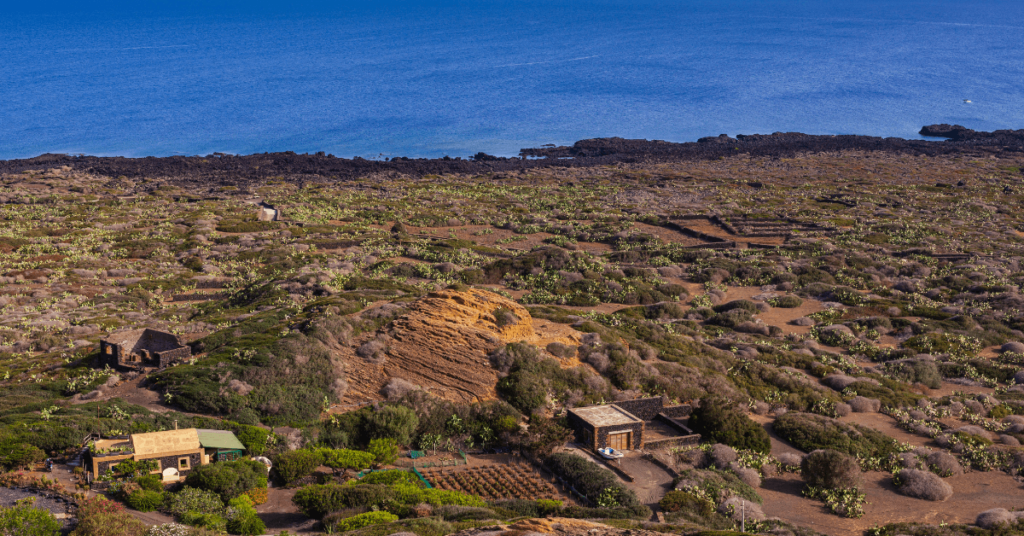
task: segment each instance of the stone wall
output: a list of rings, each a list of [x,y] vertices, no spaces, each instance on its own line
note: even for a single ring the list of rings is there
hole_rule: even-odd
[[[701,437],[699,434],[683,436],[648,441],[643,447],[648,450],[671,447],[688,446],[694,446],[698,445]]]
[[[567,413],[567,422],[572,430],[575,432],[575,440],[586,445],[591,449],[595,448],[593,443],[594,435],[594,429],[592,425],[571,412]]]
[[[628,412],[643,421],[649,421],[654,419],[657,415],[663,411],[664,405],[663,398],[659,397],[648,398],[624,401],[615,402],[614,405]]]
[[[688,404],[683,404],[681,405],[664,407],[659,413],[671,418],[688,418],[693,410],[692,406]]]
[[[185,346],[171,350],[160,352],[157,355],[159,368],[164,368],[176,362],[188,359],[191,355],[191,351],[188,346]]]

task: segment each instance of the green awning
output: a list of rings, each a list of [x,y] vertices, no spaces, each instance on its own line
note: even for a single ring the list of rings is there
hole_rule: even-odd
[[[200,429],[197,430],[201,447],[208,449],[235,449],[244,451],[245,447],[232,432],[223,430],[214,430]]]

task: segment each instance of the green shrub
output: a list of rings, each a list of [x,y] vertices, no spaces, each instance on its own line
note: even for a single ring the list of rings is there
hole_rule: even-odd
[[[0,465],[7,469],[25,468],[32,464],[37,463],[46,459],[46,453],[38,447],[25,443],[6,443],[0,443]]]
[[[343,485],[332,483],[321,485],[313,485],[305,487],[297,491],[292,500],[308,518],[321,519],[329,513],[345,508],[360,507],[368,508],[381,505],[386,502],[396,500],[398,493],[389,486],[374,484]]]
[[[142,489],[157,492],[164,492],[164,487],[160,476],[153,474],[147,474],[134,479],[134,482],[139,485]]]
[[[668,492],[659,502],[659,506],[663,511],[673,513],[682,510],[692,511],[703,517],[707,517],[714,513],[715,509],[714,504],[691,493],[683,491],[674,490]]]
[[[398,520],[398,516],[385,511],[378,511],[374,512],[368,512],[334,522],[332,526],[325,526],[327,533],[339,533],[358,529],[366,526],[378,524],[390,523]]]
[[[237,424],[235,428],[234,432],[249,454],[256,456],[262,455],[266,452],[268,440],[272,432],[256,426]]]
[[[147,529],[146,525],[127,512],[121,504],[98,496],[98,498],[81,500],[77,512],[77,519],[78,523],[70,536],[142,536]]]
[[[372,466],[376,459],[373,453],[361,451],[345,449],[333,449],[323,448],[318,450],[323,457],[323,464],[334,469],[348,469],[359,470],[366,469]]]
[[[822,449],[813,451],[804,458],[801,464],[801,473],[808,486],[825,489],[837,489],[860,488],[861,472],[858,462],[852,456],[835,450]]]
[[[771,444],[767,432],[759,425],[748,418],[745,413],[730,401],[722,397],[712,395],[701,400],[700,405],[694,409],[689,421],[691,429],[702,435],[703,439],[731,446],[735,448],[751,450],[763,453],[770,452]]]
[[[751,312],[741,308],[735,308],[714,315],[705,321],[707,324],[720,326],[733,329],[741,324],[752,320],[753,316]]]
[[[886,373],[893,378],[908,383],[921,383],[932,389],[938,389],[942,383],[942,376],[936,363],[932,361],[920,360],[906,360],[886,364],[885,369]]]
[[[588,460],[569,453],[557,453],[547,458],[544,463],[552,472],[568,481],[581,493],[593,502],[605,507],[632,507],[640,504],[635,494],[621,484],[612,472]]]
[[[768,302],[772,307],[781,308],[795,308],[799,307],[803,304],[803,300],[796,296],[792,295],[785,295],[778,297],[769,299]]]
[[[12,507],[0,506],[0,534],[14,536],[58,536],[61,532],[62,525],[49,511],[34,507],[35,497],[17,500]]]
[[[394,463],[398,456],[399,451],[395,440],[391,438],[379,438],[371,441],[367,451],[374,456],[374,459],[377,464],[386,465]]]
[[[204,513],[189,511],[180,516],[180,522],[187,525],[203,528],[218,532],[223,532],[227,531],[227,520],[223,517],[216,514]]]
[[[225,503],[249,490],[259,487],[266,487],[267,470],[265,466],[259,462],[248,460],[241,460],[230,462],[222,462],[196,467],[190,472],[185,481],[185,486],[211,491],[218,494]]]
[[[163,503],[163,493],[142,489],[134,492],[128,496],[126,501],[129,506],[141,512],[148,512],[156,510]]]
[[[256,536],[264,534],[266,531],[265,523],[259,518],[251,500],[247,496],[243,495],[232,499],[229,503],[228,514],[229,516],[226,525],[227,531],[232,534],[244,536]]]
[[[485,507],[486,503],[478,496],[451,490],[435,489],[422,490],[420,496],[420,501],[434,506],[455,505],[462,506]]]
[[[221,515],[224,510],[224,505],[219,494],[213,491],[185,486],[177,493],[168,493],[165,499],[164,511],[177,517],[181,517],[188,513]]]
[[[780,436],[804,451],[812,451],[820,449],[834,450],[855,456],[870,457],[885,457],[898,451],[896,442],[891,438],[878,431],[857,425],[844,423],[824,416],[806,413],[788,412],[775,420],[773,428]]]
[[[415,411],[408,407],[397,405],[387,405],[369,413],[366,417],[364,424],[366,436],[374,439],[383,438],[391,439],[399,445],[409,445],[419,423]]]
[[[754,314],[758,312],[756,304],[748,300],[740,299],[738,300],[734,300],[718,306],[714,307],[715,312],[720,313],[739,309]]]
[[[287,484],[293,482],[310,475],[324,462],[323,456],[319,451],[300,449],[301,450],[287,451],[276,455],[273,459],[273,467],[283,483]]]

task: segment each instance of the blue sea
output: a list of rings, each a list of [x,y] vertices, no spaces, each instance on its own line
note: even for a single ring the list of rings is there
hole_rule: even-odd
[[[686,141],[709,135],[793,131],[821,134],[860,134],[916,138],[921,125],[946,122],[978,129],[1024,128],[1024,3],[1019,0],[585,0],[443,2],[380,0],[372,2],[202,2],[153,0],[142,2],[34,2],[5,7],[0,15],[0,158],[22,158],[50,152],[132,156],[280,151],[325,152],[347,157],[466,156],[481,151],[499,155],[516,155],[520,148],[610,136]]]

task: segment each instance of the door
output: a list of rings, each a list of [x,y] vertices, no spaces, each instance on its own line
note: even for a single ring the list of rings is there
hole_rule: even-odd
[[[619,432],[609,434],[609,447],[616,450],[629,450],[630,446],[630,438],[631,432]]]

